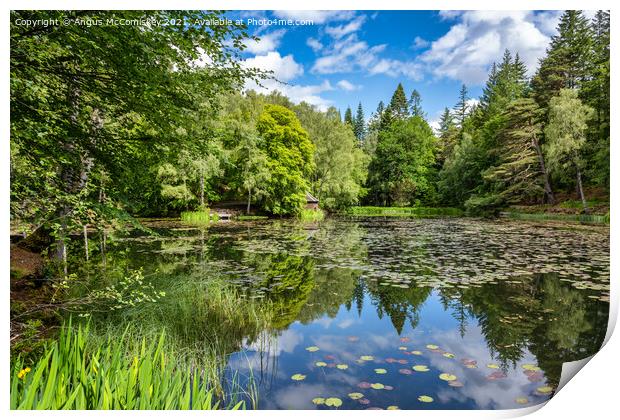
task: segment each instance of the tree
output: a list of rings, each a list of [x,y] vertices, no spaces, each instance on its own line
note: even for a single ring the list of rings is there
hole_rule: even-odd
[[[386,127],[394,121],[397,120],[403,120],[409,116],[409,108],[404,89],[401,83],[399,83],[391,98],[390,102],[382,115],[381,126]]]
[[[269,170],[269,162],[265,152],[260,148],[261,138],[250,132],[245,132],[239,140],[239,144],[236,150],[236,160],[238,168],[240,168],[239,174],[241,178],[241,188],[247,193],[247,199],[246,214],[250,214],[252,199],[258,201],[266,198],[269,190],[269,184],[271,180],[271,174]]]
[[[447,158],[440,172],[437,186],[440,199],[443,204],[453,206],[462,206],[470,196],[474,193],[481,183],[481,173],[483,169],[482,162],[483,162],[484,152],[474,137],[465,132],[462,140],[455,145],[452,153]]]
[[[354,122],[351,108],[349,107],[346,108],[344,119],[344,123],[350,125],[351,128],[355,127],[354,126]]]
[[[546,142],[546,150],[549,163],[553,170],[568,170],[575,171],[577,188],[585,213],[589,212],[583,191],[582,176],[584,162],[582,152],[586,143],[586,136],[587,124],[594,112],[592,108],[582,103],[578,96],[578,92],[573,89],[561,89],[559,95],[550,99],[549,106],[549,120],[545,130]]]
[[[437,163],[441,168],[447,157],[451,155],[454,147],[457,141],[458,133],[458,129],[454,122],[454,118],[450,110],[446,107],[440,118],[438,133]]]
[[[315,147],[314,159],[315,168],[311,176],[311,190],[320,201],[322,207],[332,210],[345,208],[358,203],[365,192],[363,185],[366,179],[367,169],[367,156],[358,146],[357,140],[350,128],[339,119],[336,108],[331,107],[324,113],[303,102],[294,108],[302,125],[307,131],[310,139]]]
[[[426,120],[426,114],[423,110],[421,104],[422,101],[421,96],[418,91],[414,89],[412,92],[408,105],[409,105],[410,113],[411,116],[418,116]]]
[[[546,108],[551,97],[558,95],[560,89],[567,88],[577,89],[582,87],[582,83],[589,78],[589,64],[592,60],[592,32],[587,20],[582,11],[574,10],[567,10],[561,17],[557,28],[559,33],[552,37],[546,56],[541,60],[539,68],[532,80],[533,95],[541,108]]]
[[[267,157],[267,166],[271,175],[271,181],[266,188],[267,194],[265,202],[265,208],[272,213],[277,215],[296,214],[302,209],[306,202],[306,195],[310,186],[307,180],[314,168],[313,156],[315,149],[306,132],[293,112],[283,106],[267,104],[257,123],[258,134],[262,137],[261,148]]]
[[[366,124],[363,110],[361,102],[359,102],[357,110],[356,115],[353,126],[355,136],[359,144],[363,144],[364,137],[366,132],[366,127],[365,129]]]
[[[376,151],[369,167],[369,175],[370,195],[376,202],[385,205],[399,204],[404,205],[413,205],[416,200],[424,199],[431,191],[432,187],[429,180],[432,166],[434,162],[435,138],[429,125],[421,117],[413,117],[403,120],[396,120],[387,128],[379,132],[379,139]]]

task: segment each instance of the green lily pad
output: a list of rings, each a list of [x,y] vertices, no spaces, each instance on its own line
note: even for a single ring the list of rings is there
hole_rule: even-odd
[[[540,371],[540,369],[538,366],[531,364],[526,364],[522,365],[522,368],[527,371]]]
[[[500,367],[499,365],[495,364],[487,364],[487,367],[491,369],[499,369]]]
[[[295,374],[291,376],[291,379],[297,381],[301,381],[305,379],[306,377],[306,375],[300,374]]]
[[[378,390],[383,389],[386,387],[383,384],[379,383],[373,383],[372,385],[371,383],[371,388]]]
[[[457,378],[457,376],[452,374],[447,373],[443,373],[439,375],[439,377],[440,379],[446,381],[455,381]]]
[[[452,353],[446,352],[442,354],[444,357],[449,358],[455,358],[455,355]]]
[[[365,396],[361,393],[355,392],[347,394],[349,397],[354,400],[358,400],[364,397]]]
[[[432,397],[424,395],[418,397],[418,401],[426,403],[430,403],[434,401],[434,399]]]
[[[552,393],[553,392],[553,388],[549,386],[541,386],[543,387],[538,387],[536,391],[541,394],[544,395],[548,395]]]
[[[309,346],[311,347],[307,347],[306,350],[310,352],[315,352],[319,350],[319,347],[315,346]]]
[[[401,346],[397,349],[402,350],[407,350],[407,347],[403,346]]]
[[[411,351],[411,354],[416,355],[422,355],[422,352],[418,350],[413,350],[415,351]]]
[[[317,397],[312,400],[312,403],[316,405],[323,405],[325,403],[325,399],[321,397]]]
[[[428,367],[425,365],[416,365],[412,367],[413,370],[419,372],[425,372],[429,371]]]
[[[379,374],[383,374],[387,373],[387,370],[382,368],[376,368],[378,369],[374,369],[375,373]]]
[[[325,405],[327,406],[340,407],[342,404],[342,400],[338,398],[334,397],[330,397],[330,398],[325,399]]]
[[[426,345],[426,348],[431,350],[435,350],[439,348],[438,346],[433,344],[428,344],[430,345]]]
[[[318,361],[320,362],[316,362],[315,365],[319,367],[323,367],[327,366],[327,363],[322,361]]]
[[[346,364],[338,364],[336,365],[337,369],[344,370],[348,369],[348,365]]]
[[[388,405],[387,410],[400,410],[398,406],[392,405],[390,406],[389,407]]]
[[[525,397],[520,397],[515,399],[515,402],[519,404],[526,404],[530,401]]]
[[[360,360],[366,361],[370,361],[374,360],[374,357],[369,355],[365,355],[360,357]]]

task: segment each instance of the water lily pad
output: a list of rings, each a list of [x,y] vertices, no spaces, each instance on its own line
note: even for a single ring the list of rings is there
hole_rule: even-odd
[[[394,389],[394,387],[389,385],[384,385],[384,390],[390,391]]]
[[[374,357],[369,355],[363,355],[365,356],[361,356],[360,359],[364,361],[370,361],[374,360]]]
[[[325,399],[325,405],[327,406],[340,407],[342,404],[342,400],[338,398],[334,397],[330,397],[330,398]]]
[[[397,363],[404,365],[408,363],[409,362],[405,359],[400,359],[396,361],[398,362]]]
[[[494,371],[493,373],[489,374],[486,378],[489,380],[494,380],[506,378],[507,376],[506,374],[500,371]]]
[[[306,377],[306,375],[300,374],[299,373],[291,376],[291,379],[297,381],[301,381],[305,379]]]
[[[454,387],[463,387],[463,383],[457,380],[453,380],[455,381],[449,381],[448,384],[449,386]]]
[[[358,400],[359,403],[365,405],[366,405],[370,404],[370,400],[369,400],[365,398],[362,398]]]
[[[317,397],[312,400],[312,403],[316,405],[321,405],[325,403],[325,399],[321,397]]]
[[[426,345],[426,348],[430,350],[437,350],[439,347],[438,346],[433,344],[428,344],[430,345]]]
[[[325,359],[330,360],[336,360],[336,356],[332,355],[327,355],[326,354]]]
[[[431,397],[426,395],[422,395],[418,397],[418,401],[426,403],[430,403],[434,401],[435,400]]]
[[[371,388],[371,383],[363,381],[363,382],[358,383],[357,385],[359,388],[366,389]]]
[[[465,358],[461,359],[461,361],[464,365],[472,364],[475,365],[477,364],[477,361],[473,359]]]
[[[378,390],[386,388],[384,387],[386,386],[380,383],[373,383],[372,385],[371,383],[371,388]]]
[[[519,404],[526,404],[530,401],[525,397],[520,397],[515,399],[515,402]]]
[[[549,386],[541,386],[536,389],[537,392],[542,395],[548,395],[552,393],[553,392],[553,388]]]
[[[446,381],[455,381],[457,378],[457,376],[452,374],[446,373],[441,373],[439,376],[440,379]]]
[[[412,367],[413,370],[419,372],[425,372],[429,371],[429,368],[425,365],[416,365]]]
[[[407,350],[407,347],[403,346],[400,346],[398,349],[402,351]]]
[[[361,393],[355,392],[347,394],[349,397],[354,400],[358,400],[364,397],[365,396]]]
[[[491,369],[499,369],[500,367],[499,365],[495,364],[487,364],[487,367]]]
[[[525,364],[521,367],[526,371],[530,371],[534,372],[536,371],[540,371],[540,369],[538,366],[531,364]]]
[[[389,357],[391,358],[387,358],[384,360],[388,363],[393,363],[397,361],[398,360],[393,358]]]
[[[464,365],[466,368],[473,369],[477,368],[477,365],[475,364],[466,364]]]
[[[314,346],[309,346],[311,347],[307,347],[306,350],[310,352],[315,352],[321,349],[318,348],[320,347]]]
[[[407,337],[402,337],[401,336],[400,341],[404,343],[407,342],[411,341],[411,339]]]
[[[387,410],[399,410],[401,409],[397,406],[393,405],[389,406],[388,405]]]
[[[447,352],[444,352],[442,355],[447,358],[450,358],[451,359],[455,357],[455,355],[451,353]]]
[[[413,372],[409,369],[408,369],[402,368],[404,369],[399,369],[398,372],[405,375],[411,375]]]
[[[411,351],[411,354],[416,355],[422,355],[422,352],[418,350],[413,350],[415,351]]]
[[[344,370],[348,369],[348,365],[346,364],[337,364],[336,367],[337,369]]]
[[[316,362],[315,365],[319,367],[323,367],[327,366],[327,363],[322,361],[318,361],[320,362]]]
[[[387,373],[387,370],[386,369],[378,368],[373,370],[375,371],[375,373],[379,374],[383,374]]]
[[[334,363],[328,363],[327,366],[328,368],[332,368],[336,367],[336,364]]]
[[[540,371],[525,371],[528,378],[528,381],[533,382],[540,382],[544,380],[545,378],[544,374]]]

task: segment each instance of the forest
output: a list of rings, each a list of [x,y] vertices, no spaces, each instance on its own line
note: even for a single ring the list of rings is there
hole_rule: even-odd
[[[418,89],[407,93],[399,81],[374,110],[363,109],[361,101],[344,110],[333,107],[323,110],[306,102],[296,103],[276,90],[266,94],[244,88],[250,81],[258,84],[273,77],[269,72],[244,66],[242,54],[249,41],[260,42],[243,24],[209,25],[199,23],[225,16],[223,11],[152,11],[151,18],[191,20],[197,24],[180,27],[155,25],[144,31],[138,26],[21,26],[14,23],[20,19],[142,19],[145,11],[12,11],[10,34],[10,197],[11,253],[43,261],[35,274],[55,283],[27,309],[42,284],[37,277],[33,290],[19,283],[29,269],[11,266],[12,368],[15,378],[24,378],[43,354],[56,355],[63,347],[47,347],[48,328],[67,322],[59,313],[79,302],[79,313],[87,302],[105,302],[109,311],[166,298],[164,292],[147,285],[140,271],[122,271],[122,286],[110,286],[105,280],[100,291],[84,286],[84,270],[99,243],[103,262],[109,233],[129,227],[151,233],[144,220],[206,215],[207,221],[217,217],[213,207],[234,202],[244,216],[306,221],[346,215],[368,216],[389,211],[434,213],[492,219],[509,214],[594,216],[609,224],[610,150],[610,13],[599,10],[591,20],[581,11],[564,11],[546,52],[532,76],[517,52],[506,50],[491,67],[480,98],[472,98],[465,84],[459,91],[457,103],[446,105],[437,126],[432,125]],[[251,324],[253,329],[274,313],[275,297],[268,308],[253,303],[236,312],[242,303],[240,295],[218,282],[201,291],[217,297],[205,303],[211,324],[234,318],[242,329]],[[153,364],[149,375],[164,375],[167,388],[155,402],[118,402],[117,408],[191,408],[191,404],[164,402],[172,394],[188,398],[184,372]],[[107,340],[94,323],[78,331],[62,329],[59,342],[81,347],[89,334],[102,334],[96,343],[113,363],[109,369],[122,369],[123,342]],[[29,393],[12,379],[15,408],[59,408],[42,389]],[[67,385],[66,407],[96,408],[93,397]],[[156,331],[161,340],[140,353],[142,358],[157,360],[166,350],[162,331]],[[319,210],[307,209],[308,193],[319,200]],[[209,398],[195,401],[195,407],[217,408]],[[80,375],[66,355],[67,375]],[[100,383],[100,407],[106,408],[105,385]],[[205,393],[214,383],[196,381],[195,386]],[[140,342],[144,332],[125,332]],[[231,349],[216,349],[212,353],[229,353]],[[189,376],[200,375],[193,364]],[[191,299],[195,292],[190,290],[183,299]],[[83,241],[86,249],[73,252]],[[228,408],[240,408],[235,400]]]

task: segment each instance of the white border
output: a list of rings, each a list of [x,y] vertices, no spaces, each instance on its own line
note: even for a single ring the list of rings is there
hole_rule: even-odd
[[[159,0],[91,1],[26,0],[18,1],[9,0],[1,6],[3,10],[0,32],[2,36],[1,50],[3,67],[1,88],[2,96],[2,139],[0,146],[2,157],[0,184],[0,203],[4,214],[0,255],[5,282],[1,292],[6,306],[2,314],[5,340],[1,350],[3,364],[0,376],[0,399],[3,413],[18,418],[34,417],[54,418],[63,417],[81,419],[85,416],[99,418],[112,416],[121,418],[184,417],[241,417],[289,419],[291,415],[301,419],[313,417],[313,411],[204,412],[65,412],[8,412],[9,382],[8,366],[9,354],[9,307],[8,273],[9,269],[9,136],[9,9],[204,9],[259,10],[313,9],[318,10],[400,10],[411,9],[442,10],[504,10],[607,9],[612,10],[612,89],[612,142],[611,146],[612,162],[611,229],[611,250],[614,257],[618,235],[617,211],[618,205],[617,171],[619,131],[616,105],[620,88],[617,83],[618,67],[617,41],[618,37],[617,14],[620,8],[615,6],[619,2],[605,1],[546,0],[538,1],[438,0],[434,1],[358,0],[317,0],[304,4],[280,0],[246,1],[238,0],[190,1],[186,0],[166,1]],[[618,403],[617,381],[620,376],[620,342],[617,335],[608,335],[609,341],[599,353],[541,410],[529,409],[494,411],[406,411],[380,412],[362,411],[354,413],[357,418],[381,417],[402,418],[413,416],[420,419],[489,418],[510,418],[530,413],[532,419],[555,418],[611,418],[610,413],[617,413]],[[618,313],[618,291],[615,276],[618,271],[618,258],[612,258],[611,263],[612,286],[610,319],[614,324]],[[321,418],[341,418],[349,413],[333,411],[320,411]]]

